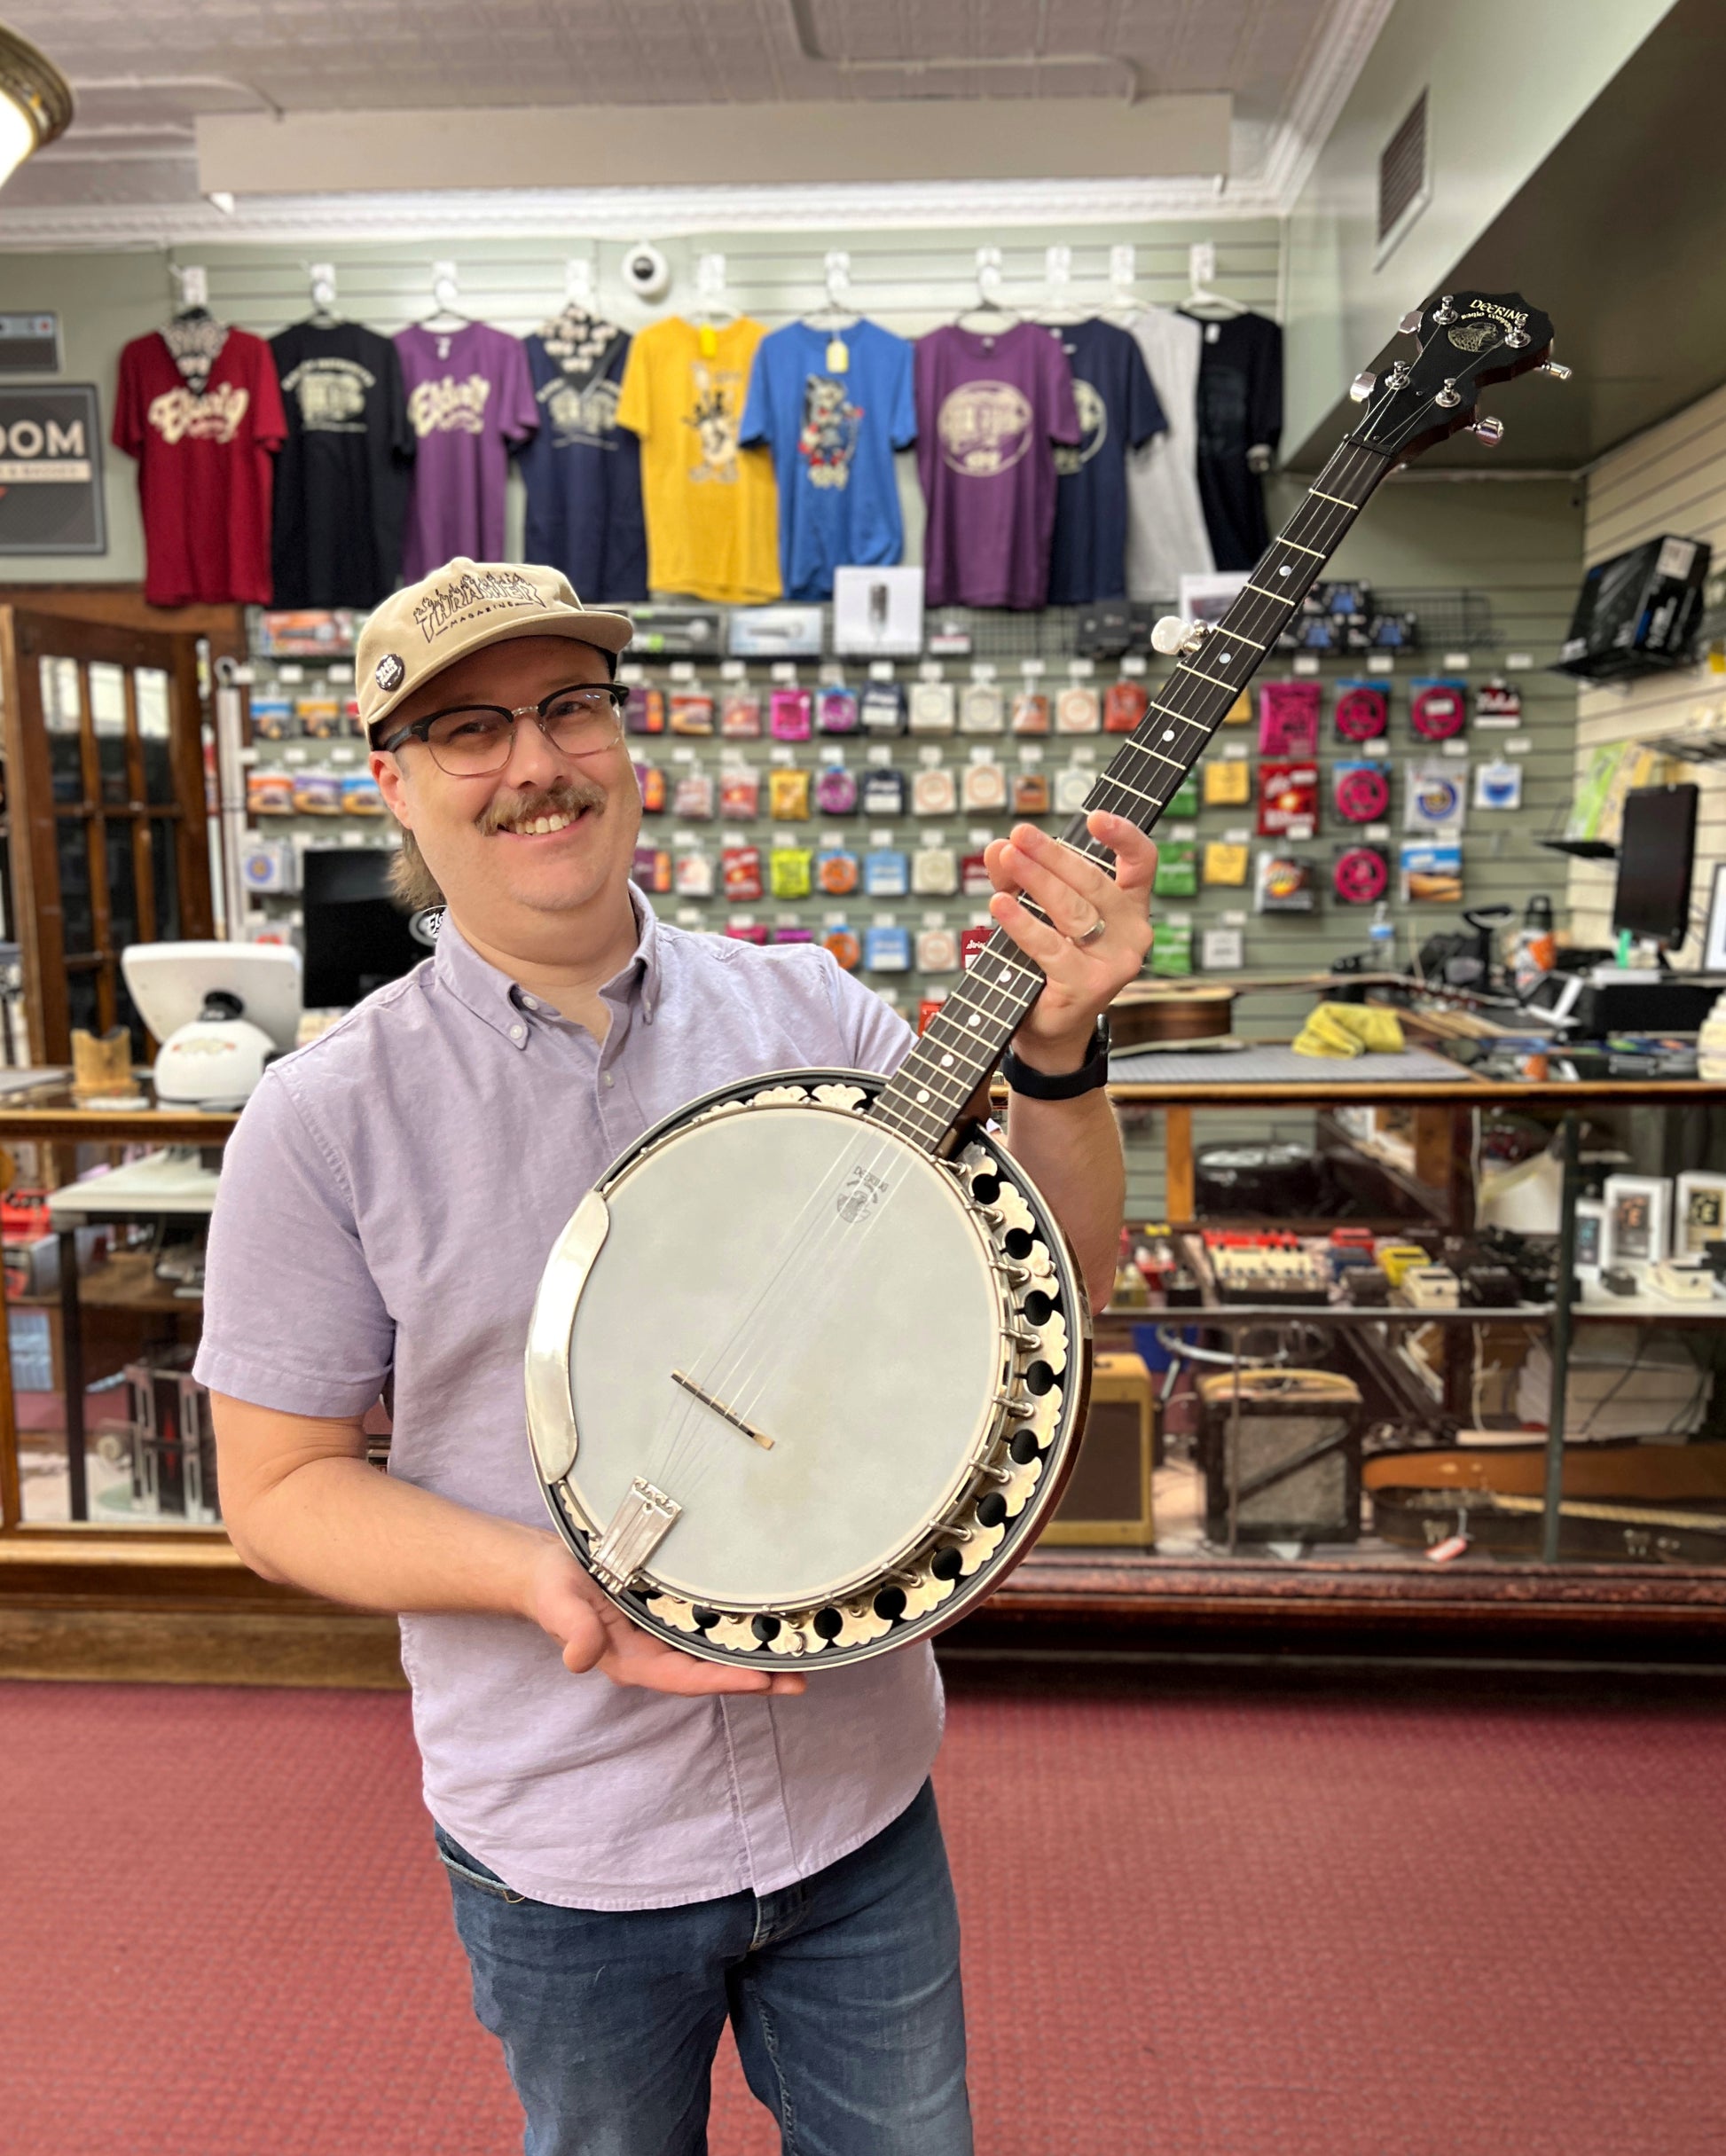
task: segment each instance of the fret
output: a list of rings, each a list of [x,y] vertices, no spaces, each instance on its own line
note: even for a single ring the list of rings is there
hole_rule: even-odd
[[[1189,673],[1212,686],[1234,691],[1236,685],[1224,678],[1209,674],[1188,662],[1182,662],[1175,670]]]
[[[1166,804],[1158,797],[1146,792],[1124,780],[1113,777],[1106,772],[1099,775],[1096,785],[1107,784],[1111,785],[1160,811]]]
[[[1285,606],[1291,604],[1287,594],[1271,591],[1250,582],[1242,588],[1246,592],[1251,592]]]
[[[1328,557],[1319,550],[1307,547],[1298,542],[1284,538],[1275,543],[1289,545],[1296,551],[1312,555],[1315,561],[1322,561]]]

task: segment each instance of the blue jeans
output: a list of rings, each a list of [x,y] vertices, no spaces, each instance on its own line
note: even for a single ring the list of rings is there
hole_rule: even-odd
[[[564,1909],[518,1896],[438,1829],[438,1851],[451,1875],[456,1926],[471,1963],[476,2015],[502,2042],[510,2074],[527,2114],[526,2156],[705,2156],[711,2064],[729,2017],[749,2087],[779,2122],[784,2156],[971,2156],[957,1915],[931,1785],[927,1784],[903,1815],[861,1848],[803,1881],[764,1897],[749,1892],[661,1910],[601,1912]]]

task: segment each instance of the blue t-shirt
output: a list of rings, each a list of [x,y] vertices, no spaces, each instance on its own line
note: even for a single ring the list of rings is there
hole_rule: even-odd
[[[1077,446],[1055,445],[1057,487],[1048,600],[1052,604],[1080,604],[1126,597],[1126,455],[1169,426],[1134,338],[1125,330],[1098,318],[1052,329],[1070,363],[1082,435]]]
[[[584,603],[645,599],[647,593],[646,545],[638,436],[615,424],[620,383],[631,341],[626,334],[600,323],[594,337],[584,343],[536,333],[523,339],[540,421],[537,429],[517,454],[527,490],[525,559],[562,570]]]
[[[911,344],[865,319],[836,333],[794,321],[764,338],[755,355],[740,435],[742,444],[765,443],[771,450],[779,486],[781,572],[787,599],[805,601],[830,597],[836,567],[894,565],[902,553],[903,529],[892,453],[916,439]],[[828,346],[836,338],[848,350],[843,373],[828,370]]]

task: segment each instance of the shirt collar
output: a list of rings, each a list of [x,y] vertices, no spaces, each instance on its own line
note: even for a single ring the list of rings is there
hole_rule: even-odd
[[[525,1046],[526,1030],[521,1015],[527,1007],[515,980],[479,955],[464,937],[446,909],[432,960],[435,978],[473,1014],[516,1047]],[[646,898],[632,881],[627,889],[638,930],[638,945],[629,961],[600,989],[601,997],[618,1009],[625,1008],[639,995],[649,1018],[658,1006],[661,984],[659,930],[656,917]]]

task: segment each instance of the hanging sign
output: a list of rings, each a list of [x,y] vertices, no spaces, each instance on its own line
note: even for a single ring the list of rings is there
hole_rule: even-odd
[[[107,550],[102,490],[101,433],[96,388],[89,384],[42,386],[0,383],[0,554],[105,553]]]

